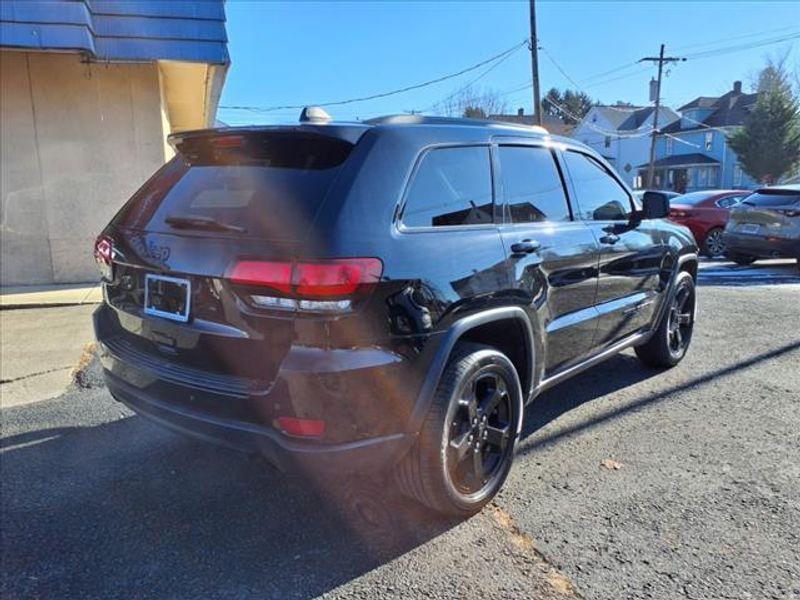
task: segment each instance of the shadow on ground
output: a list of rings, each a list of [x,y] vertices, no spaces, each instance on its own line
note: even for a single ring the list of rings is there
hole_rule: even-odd
[[[336,494],[318,483],[282,475],[261,461],[162,431],[139,417],[131,417],[95,427],[50,429],[3,439],[2,470],[3,488],[2,597],[219,596],[257,595],[279,598],[312,598],[354,578],[450,529],[457,522],[437,517],[386,489],[385,482],[349,479]]]

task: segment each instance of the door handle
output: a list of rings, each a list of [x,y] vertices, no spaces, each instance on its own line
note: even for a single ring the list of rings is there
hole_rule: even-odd
[[[524,239],[519,242],[515,243],[511,245],[511,249],[512,253],[517,254],[529,254],[535,252],[540,249],[541,245],[540,243],[534,240],[528,239]]]
[[[620,240],[619,236],[612,233],[610,233],[600,237],[599,241],[604,244],[614,245]]]

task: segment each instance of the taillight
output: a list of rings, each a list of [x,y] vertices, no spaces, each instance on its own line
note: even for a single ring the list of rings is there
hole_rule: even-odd
[[[97,238],[94,247],[94,255],[96,263],[103,279],[109,281],[113,281],[113,241],[109,238],[105,236],[101,236]]]
[[[275,423],[282,432],[288,435],[300,437],[319,437],[324,434],[326,427],[325,421],[313,419],[303,419],[292,417],[278,417]]]
[[[253,304],[265,308],[308,311],[346,311],[351,308],[352,300],[369,292],[373,285],[379,281],[382,273],[382,262],[376,258],[345,258],[316,261],[298,261],[288,262],[245,260],[237,262],[230,271],[228,277],[233,283],[257,289],[250,289],[250,298]],[[273,293],[259,293],[262,289]]]
[[[671,210],[669,214],[670,219],[671,218],[684,218],[690,216],[691,213],[689,211],[681,210]]]
[[[789,218],[800,217],[800,209],[774,209],[779,213],[780,213]]]

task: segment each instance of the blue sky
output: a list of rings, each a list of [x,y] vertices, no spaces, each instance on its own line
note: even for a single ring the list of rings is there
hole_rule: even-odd
[[[266,107],[317,103],[369,95],[414,84],[456,72],[502,52],[525,39],[529,31],[527,2],[365,2],[341,3],[282,2],[230,0],[226,4],[229,47],[232,63],[220,104]],[[567,76],[594,98],[609,103],[621,100],[646,105],[648,82],[655,68],[631,64],[643,56],[657,54],[660,43],[667,44],[667,54],[683,56],[730,46],[746,45],[800,33],[800,2],[584,2],[541,0],[537,3],[542,93],[551,87],[576,87]],[[388,98],[327,109],[336,119],[352,119],[428,108],[485,72],[475,86],[501,91],[510,112],[521,106],[530,114],[532,102],[530,89],[516,90],[530,81],[530,55],[523,47],[486,73],[486,67],[438,84]],[[800,39],[721,55],[692,58],[670,69],[661,97],[675,109],[698,95],[719,95],[730,89],[734,80],[743,80],[746,89],[768,55],[789,50],[791,68],[800,70]],[[292,109],[263,113],[222,109],[218,118],[231,124],[286,122],[295,121],[300,111]],[[602,77],[598,75],[618,67],[626,67]]]

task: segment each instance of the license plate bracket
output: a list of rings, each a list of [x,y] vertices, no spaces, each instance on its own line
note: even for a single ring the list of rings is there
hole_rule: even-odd
[[[187,279],[151,274],[146,274],[145,281],[144,313],[180,322],[187,322],[189,319],[191,299],[191,282]]]

